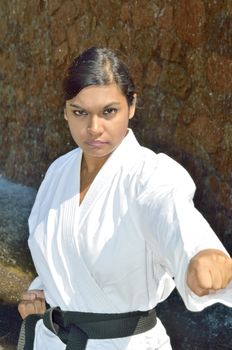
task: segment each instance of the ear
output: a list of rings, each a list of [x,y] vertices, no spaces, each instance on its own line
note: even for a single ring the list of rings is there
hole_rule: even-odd
[[[66,108],[64,108],[64,119],[67,121],[68,120],[67,115]]]
[[[131,105],[129,107],[129,119],[132,119],[134,116],[136,108],[137,98],[137,94],[134,94],[133,96],[133,100]]]

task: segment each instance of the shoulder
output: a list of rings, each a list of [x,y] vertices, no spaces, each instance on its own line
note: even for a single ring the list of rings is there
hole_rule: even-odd
[[[81,151],[77,148],[59,157],[50,165],[40,186],[38,190],[34,204],[29,218],[30,233],[35,229],[37,223],[48,214],[48,210],[53,206],[53,200],[56,206],[59,201],[59,198],[63,197],[58,195],[63,192],[67,188],[66,183],[72,183],[73,178],[73,174],[76,170],[78,154]],[[61,191],[57,191],[60,185]]]
[[[36,197],[37,201],[42,198],[42,199],[49,196],[47,195],[53,195],[53,192],[55,192],[59,183],[60,183],[61,179],[66,179],[72,177],[72,171],[75,171],[77,164],[78,155],[80,151],[79,148],[77,148],[57,158],[49,167],[41,184],[40,185],[39,190]]]
[[[157,159],[158,167],[160,174],[160,178],[162,175],[162,181],[163,183],[172,184],[176,189],[193,192],[195,191],[195,186],[194,182],[192,178],[188,172],[183,166],[173,159],[167,155],[162,153],[161,153],[157,155]]]
[[[78,155],[80,151],[80,149],[78,148],[76,148],[74,149],[63,155],[62,155],[53,161],[48,168],[46,175],[47,177],[50,173],[62,170],[65,167],[69,164],[76,160],[76,158]]]
[[[148,188],[153,191],[159,190],[166,191],[171,191],[175,190],[184,193],[188,196],[193,197],[195,190],[195,185],[193,180],[190,175],[184,167],[176,161],[169,156],[163,153],[156,153],[149,149],[142,147],[140,155],[139,165],[139,176],[138,177],[141,188],[145,190]]]

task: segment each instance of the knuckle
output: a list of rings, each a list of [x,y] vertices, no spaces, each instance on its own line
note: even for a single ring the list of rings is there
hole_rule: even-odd
[[[21,302],[18,304],[18,311],[21,312],[25,309],[25,305]]]
[[[207,289],[197,288],[194,292],[197,296],[201,297],[208,294],[208,290]]]

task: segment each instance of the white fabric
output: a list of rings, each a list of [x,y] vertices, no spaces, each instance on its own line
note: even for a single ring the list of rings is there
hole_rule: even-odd
[[[107,313],[115,313],[150,309],[166,298],[176,285],[187,308],[193,311],[199,311],[213,303],[220,302],[232,307],[232,284],[225,289],[212,295],[199,298],[189,291],[185,282],[186,269],[189,261],[200,249],[215,248],[226,251],[208,224],[194,207],[192,199],[196,187],[186,171],[176,162],[164,154],[157,154],[139,145],[130,129],[128,134],[101,169],[80,205],[79,200],[80,170],[82,150],[76,149],[57,159],[50,167],[40,188],[29,219],[30,234],[29,245],[39,277],[32,283],[31,288],[41,288],[45,290],[46,300],[52,306],[59,306],[62,310]],[[89,340],[87,350],[139,350],[170,349],[169,340],[160,320],[155,328],[145,333],[132,337],[108,340]],[[46,329],[40,320],[36,328],[35,350],[64,350],[64,344]]]

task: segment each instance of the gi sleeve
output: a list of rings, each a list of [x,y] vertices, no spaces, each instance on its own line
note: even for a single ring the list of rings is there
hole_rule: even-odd
[[[40,290],[44,290],[44,286],[39,276],[37,276],[31,283],[28,289],[30,290],[34,290],[36,289]]]
[[[220,302],[228,306],[232,307],[232,282],[226,289],[218,291],[206,296],[199,297],[192,292],[188,287],[186,281],[186,277],[188,265],[191,258],[200,251],[206,249],[218,249],[228,254],[220,241],[207,222],[194,206],[193,197],[195,189],[195,185],[186,170],[177,163],[168,157],[162,154],[157,156],[158,158],[156,165],[148,177],[146,174],[141,193],[138,198],[139,207],[142,214],[142,225],[145,238],[152,251],[157,262],[165,268],[169,275],[173,277],[177,288],[187,308],[192,311],[199,311],[212,304]]]

